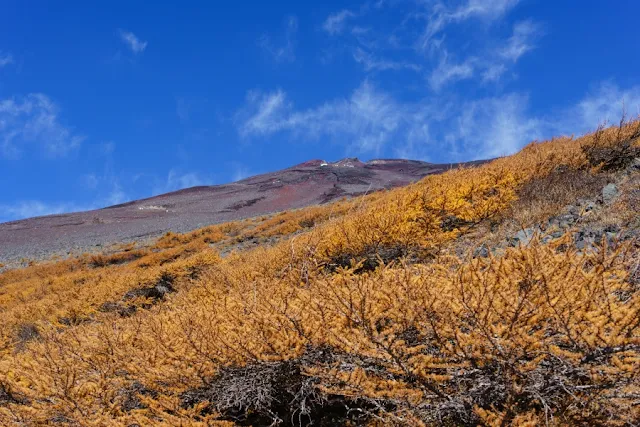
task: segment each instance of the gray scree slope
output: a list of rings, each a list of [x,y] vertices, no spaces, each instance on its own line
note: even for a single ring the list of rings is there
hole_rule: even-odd
[[[39,217],[0,224],[0,263],[10,264],[24,258],[41,260],[56,255],[62,256],[94,251],[111,244],[145,240],[159,236],[168,231],[185,232],[207,225],[329,202],[344,197],[351,197],[374,191],[406,185],[430,174],[439,173],[460,164],[436,164],[407,160],[374,160],[364,163],[353,157],[330,163],[319,160],[313,160],[279,171],[256,176],[225,185],[195,187],[93,211]]]

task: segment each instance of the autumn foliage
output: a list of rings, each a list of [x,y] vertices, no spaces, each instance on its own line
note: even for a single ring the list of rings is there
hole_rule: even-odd
[[[589,183],[619,177],[630,161],[610,158],[637,154],[639,122],[606,128],[577,139],[566,137],[528,145],[520,153],[473,168],[455,169],[403,188],[330,204],[203,228],[184,235],[168,234],[154,244],[9,270],[0,277],[0,425],[210,425],[214,424],[281,425],[634,425],[640,420],[640,284],[637,279],[638,243],[632,239],[586,251],[575,248],[570,233],[549,243],[535,237],[529,244],[500,248],[483,257],[472,257],[475,243],[503,239],[516,221],[524,228],[545,215],[557,214],[564,196],[546,204],[538,189],[562,184],[554,175],[581,176]],[[637,213],[620,204],[617,218],[631,228]],[[582,197],[585,186],[565,187],[570,197]]]

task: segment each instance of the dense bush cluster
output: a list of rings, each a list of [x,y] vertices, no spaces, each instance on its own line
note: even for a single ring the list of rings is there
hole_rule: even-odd
[[[563,138],[528,145],[520,153],[474,168],[456,169],[406,187],[333,204],[204,228],[184,235],[168,234],[152,246],[31,266],[1,274],[0,279],[0,383],[0,424],[5,425],[284,425],[634,425],[640,418],[640,289],[638,285],[638,245],[631,240],[590,252],[573,247],[570,233],[548,244],[538,240],[474,258],[455,249],[461,241],[478,242],[514,218],[516,207],[521,218],[558,214],[562,204],[598,187],[616,172],[594,156],[595,147],[637,146],[639,122],[631,122],[579,138]],[[637,216],[618,206],[620,221]],[[569,186],[563,178],[579,179],[588,185]]]

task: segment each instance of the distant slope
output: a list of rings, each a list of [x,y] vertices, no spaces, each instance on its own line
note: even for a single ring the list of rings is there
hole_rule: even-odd
[[[223,185],[195,187],[93,211],[39,217],[0,224],[0,263],[14,262],[22,258],[41,259],[56,255],[86,252],[109,244],[122,243],[154,237],[169,231],[184,232],[206,225],[333,201],[342,197],[350,197],[378,190],[406,185],[427,175],[441,172],[459,164],[436,164],[407,160],[374,160],[364,163],[355,158],[349,158],[331,163],[316,159],[279,171],[256,176],[233,183]]]

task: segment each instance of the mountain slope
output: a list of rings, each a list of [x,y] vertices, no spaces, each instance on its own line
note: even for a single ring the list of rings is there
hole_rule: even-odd
[[[54,255],[88,252],[110,244],[144,240],[158,236],[168,231],[184,232],[207,225],[329,202],[337,199],[405,185],[430,174],[438,173],[459,165],[455,164],[436,164],[407,160],[374,160],[364,163],[354,158],[349,158],[331,163],[321,160],[313,160],[279,171],[256,176],[225,185],[195,187],[93,211],[39,217],[0,224],[0,263],[14,262],[22,258],[41,259]]]
[[[481,165],[428,176],[415,184],[350,200],[206,227],[186,234],[167,234],[149,246],[34,265],[0,274],[0,425],[210,426],[215,425],[480,425],[484,426],[585,425],[636,426],[640,414],[640,120],[577,138],[559,138],[525,147],[520,153]]]

